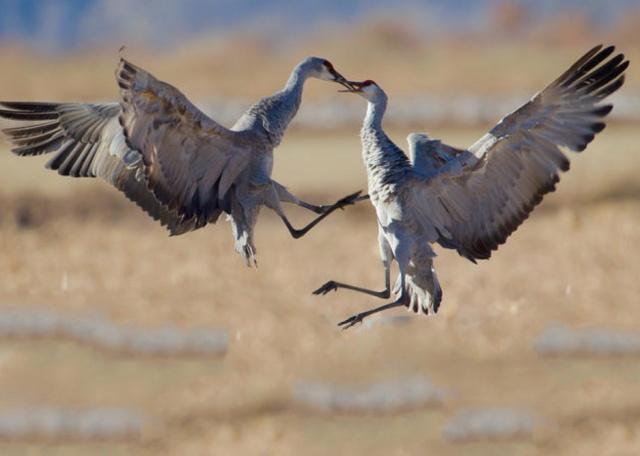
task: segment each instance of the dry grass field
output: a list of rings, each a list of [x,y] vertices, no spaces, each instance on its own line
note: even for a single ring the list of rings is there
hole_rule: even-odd
[[[366,204],[337,213],[302,240],[292,240],[274,216],[264,210],[257,229],[259,269],[248,269],[233,251],[229,227],[224,222],[178,238],[168,238],[165,232],[101,182],[67,180],[42,169],[42,159],[19,159],[2,150],[0,158],[0,307],[45,307],[71,313],[101,312],[114,321],[131,325],[227,328],[230,335],[230,348],[225,358],[138,358],[104,353],[65,340],[4,340],[0,345],[0,408],[34,405],[67,407],[116,406],[139,409],[150,417],[140,439],[127,442],[0,442],[0,454],[273,454],[284,455],[365,454],[505,454],[636,454],[640,445],[640,359],[632,357],[544,358],[533,351],[533,340],[553,322],[575,328],[602,327],[640,331],[640,194],[637,126],[610,126],[582,156],[572,155],[572,169],[554,193],[489,261],[476,265],[443,250],[436,261],[445,296],[438,316],[413,318],[406,324],[378,324],[340,332],[335,323],[355,312],[376,304],[374,299],[343,291],[320,298],[310,292],[330,278],[378,287],[382,278],[372,209]],[[327,202],[365,185],[356,130],[334,135],[292,134],[277,153],[276,177],[311,200]],[[291,402],[291,390],[298,380],[328,381],[349,386],[421,374],[448,393],[442,406],[376,415],[318,413]],[[543,418],[531,439],[453,443],[442,437],[445,424],[460,408],[496,406],[524,408]],[[470,143],[482,131],[449,129],[430,132],[461,146]],[[309,215],[291,209],[299,226]],[[402,144],[407,131],[394,131],[393,136]]]
[[[501,35],[496,31],[481,34],[445,33],[426,38],[403,22],[370,21],[351,27],[329,28],[295,40],[285,46],[275,46],[260,36],[243,31],[235,34],[206,36],[167,49],[151,50],[129,42],[123,55],[163,79],[176,84],[193,100],[223,97],[253,100],[271,93],[283,86],[291,68],[306,56],[315,55],[329,58],[340,72],[354,80],[375,79],[393,97],[426,94],[443,96],[469,94],[484,96],[520,94],[531,94],[545,86],[565,68],[597,43],[613,44],[633,62],[640,61],[640,35],[637,25],[639,14],[629,18],[628,27],[616,26],[616,33],[588,30],[578,36],[557,37],[567,30],[566,24],[549,25],[549,30],[538,30],[531,36]],[[0,41],[0,58],[3,70],[0,74],[0,97],[20,99],[83,101],[108,100],[118,96],[113,74],[117,60],[119,44],[65,54],[39,53]],[[305,100],[323,100],[330,94],[323,84],[311,83],[305,89]],[[636,94],[640,89],[640,73],[631,70],[627,75],[626,90]]]

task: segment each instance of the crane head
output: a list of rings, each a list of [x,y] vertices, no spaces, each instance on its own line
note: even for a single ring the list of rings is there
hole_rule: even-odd
[[[377,97],[378,98],[382,95],[384,95],[384,91],[372,80],[366,80],[361,82],[349,81],[351,87],[346,90],[340,92],[354,93],[358,94],[370,101],[374,101]]]
[[[308,66],[310,76],[323,80],[336,82],[348,89],[352,89],[347,79],[342,76],[334,67],[332,63],[323,58],[315,57],[309,57],[302,63]]]

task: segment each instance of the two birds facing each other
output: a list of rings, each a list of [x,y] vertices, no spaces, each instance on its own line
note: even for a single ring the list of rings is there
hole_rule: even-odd
[[[56,152],[46,167],[72,177],[102,177],[176,236],[216,222],[224,211],[230,221],[237,251],[251,264],[256,260],[252,232],[263,204],[276,212],[294,239],[302,236],[332,212],[369,197],[376,210],[385,286],[381,292],[331,280],[313,293],[322,295],[342,287],[388,300],[393,291],[397,299],[339,322],[344,329],[353,326],[371,314],[402,305],[417,313],[436,313],[443,295],[433,265],[433,243],[453,249],[468,260],[487,259],[525,219],[546,193],[554,190],[560,173],[569,169],[569,161],[559,147],[581,152],[606,125],[601,121],[613,107],[601,102],[622,86],[628,62],[622,54],[611,57],[615,48],[596,46],[523,106],[505,117],[491,131],[465,150],[448,146],[423,134],[409,134],[409,157],[393,143],[381,127],[388,100],[384,91],[373,81],[349,82],[325,59],[310,57],[295,67],[282,90],[253,104],[229,130],[198,110],[180,91],[125,60],[121,60],[115,75],[122,94],[119,102],[102,104],[23,102],[0,102],[0,117],[24,123],[4,130],[17,155],[28,156]],[[304,83],[309,77],[336,82],[367,100],[367,109],[361,132],[363,157],[368,177],[368,197],[355,193],[325,207],[304,202],[271,177],[274,151],[300,106]],[[319,215],[306,226],[296,230],[289,221],[280,203],[293,203]],[[392,291],[389,269],[394,260],[400,271]]]

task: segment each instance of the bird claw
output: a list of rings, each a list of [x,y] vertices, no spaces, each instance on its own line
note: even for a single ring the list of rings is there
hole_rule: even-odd
[[[332,291],[336,291],[338,288],[337,284],[333,281],[331,280],[326,283],[322,286],[313,292],[312,294],[317,295],[325,295],[330,292]]]
[[[343,331],[344,330],[348,329],[359,323],[362,323],[366,315],[366,314],[361,313],[352,316],[347,319],[343,321],[338,323],[338,326],[341,326]]]
[[[337,201],[331,205],[325,205],[317,206],[313,210],[318,214],[324,214],[332,211],[336,209],[340,209],[343,210],[345,206],[352,205],[363,198],[359,196],[363,191],[359,191],[355,193],[347,196]]]
[[[345,206],[352,205],[356,203],[362,191],[358,191],[341,199],[336,202],[333,206],[340,209],[344,209]]]

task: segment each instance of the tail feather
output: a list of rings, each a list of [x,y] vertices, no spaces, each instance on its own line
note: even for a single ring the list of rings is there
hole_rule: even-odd
[[[229,192],[231,195],[229,203],[230,212],[227,218],[231,225],[234,238],[235,248],[236,252],[243,256],[248,267],[257,266],[256,249],[253,240],[253,228],[259,208],[254,208],[254,212],[248,214],[240,204],[234,192]]]
[[[442,289],[439,283],[436,272],[433,266],[433,260],[430,258],[417,261],[413,260],[405,274],[405,287],[406,305],[409,310],[417,314],[421,313],[427,315],[434,314],[438,312],[443,295]],[[399,276],[394,288],[394,293],[398,294],[402,291],[400,278]]]

